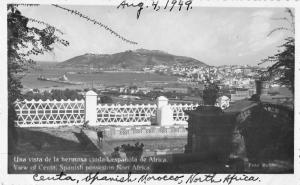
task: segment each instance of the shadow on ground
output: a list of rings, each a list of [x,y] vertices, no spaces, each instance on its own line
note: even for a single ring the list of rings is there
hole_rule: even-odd
[[[71,128],[73,129],[67,128],[16,128],[17,133],[18,135],[18,139],[16,149],[14,153],[32,152],[43,151],[53,151],[57,152],[62,151],[74,151],[72,152],[81,151],[97,151],[97,147],[92,144],[80,131],[80,128]]]

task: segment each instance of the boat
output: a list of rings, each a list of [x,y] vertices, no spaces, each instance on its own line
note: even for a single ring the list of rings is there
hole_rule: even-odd
[[[84,83],[80,82],[71,81],[66,77],[65,73],[64,75],[58,78],[46,78],[45,76],[41,75],[37,78],[38,80],[45,81],[49,81],[53,82],[66,84],[71,85],[81,85]]]

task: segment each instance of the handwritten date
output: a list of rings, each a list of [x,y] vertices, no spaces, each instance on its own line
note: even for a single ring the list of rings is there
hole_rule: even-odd
[[[187,11],[191,9],[192,9],[192,0],[167,0],[167,1],[164,5],[160,5],[159,2],[160,1],[153,1],[151,5],[147,5],[143,2],[135,3],[129,3],[125,0],[123,0],[117,7],[117,9],[122,8],[131,7],[138,8],[137,11],[137,19],[139,19],[142,10],[146,8],[153,8],[154,11],[167,10],[171,11],[175,10],[175,6],[177,7],[178,5],[178,11],[184,10],[185,9]]]

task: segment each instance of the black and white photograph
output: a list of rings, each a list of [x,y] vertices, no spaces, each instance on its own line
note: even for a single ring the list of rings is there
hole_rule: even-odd
[[[7,129],[7,164],[6,169],[8,174],[34,174],[33,180],[40,178],[40,174],[98,174],[185,174],[236,174],[242,177],[253,174],[294,174],[295,170],[295,88],[295,51],[297,14],[295,6],[253,6],[236,7],[224,6],[195,6],[195,0],[151,1],[144,0],[135,1],[123,0],[112,5],[106,4],[72,4],[63,2],[55,4],[6,3],[7,23],[7,62],[6,67],[7,75],[7,121],[2,123]],[[198,180],[189,177],[190,183]]]

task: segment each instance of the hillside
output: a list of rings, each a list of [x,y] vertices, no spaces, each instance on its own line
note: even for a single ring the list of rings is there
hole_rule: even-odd
[[[165,65],[170,66],[175,64],[188,65],[193,65],[206,66],[206,64],[195,59],[188,57],[181,56],[177,56],[158,50],[153,50],[140,49],[132,51],[131,50],[123,52],[112,54],[86,54],[74,57],[58,64],[57,66],[62,67],[88,67],[88,66],[96,68],[113,68],[136,69],[141,69],[146,66],[161,65]]]

